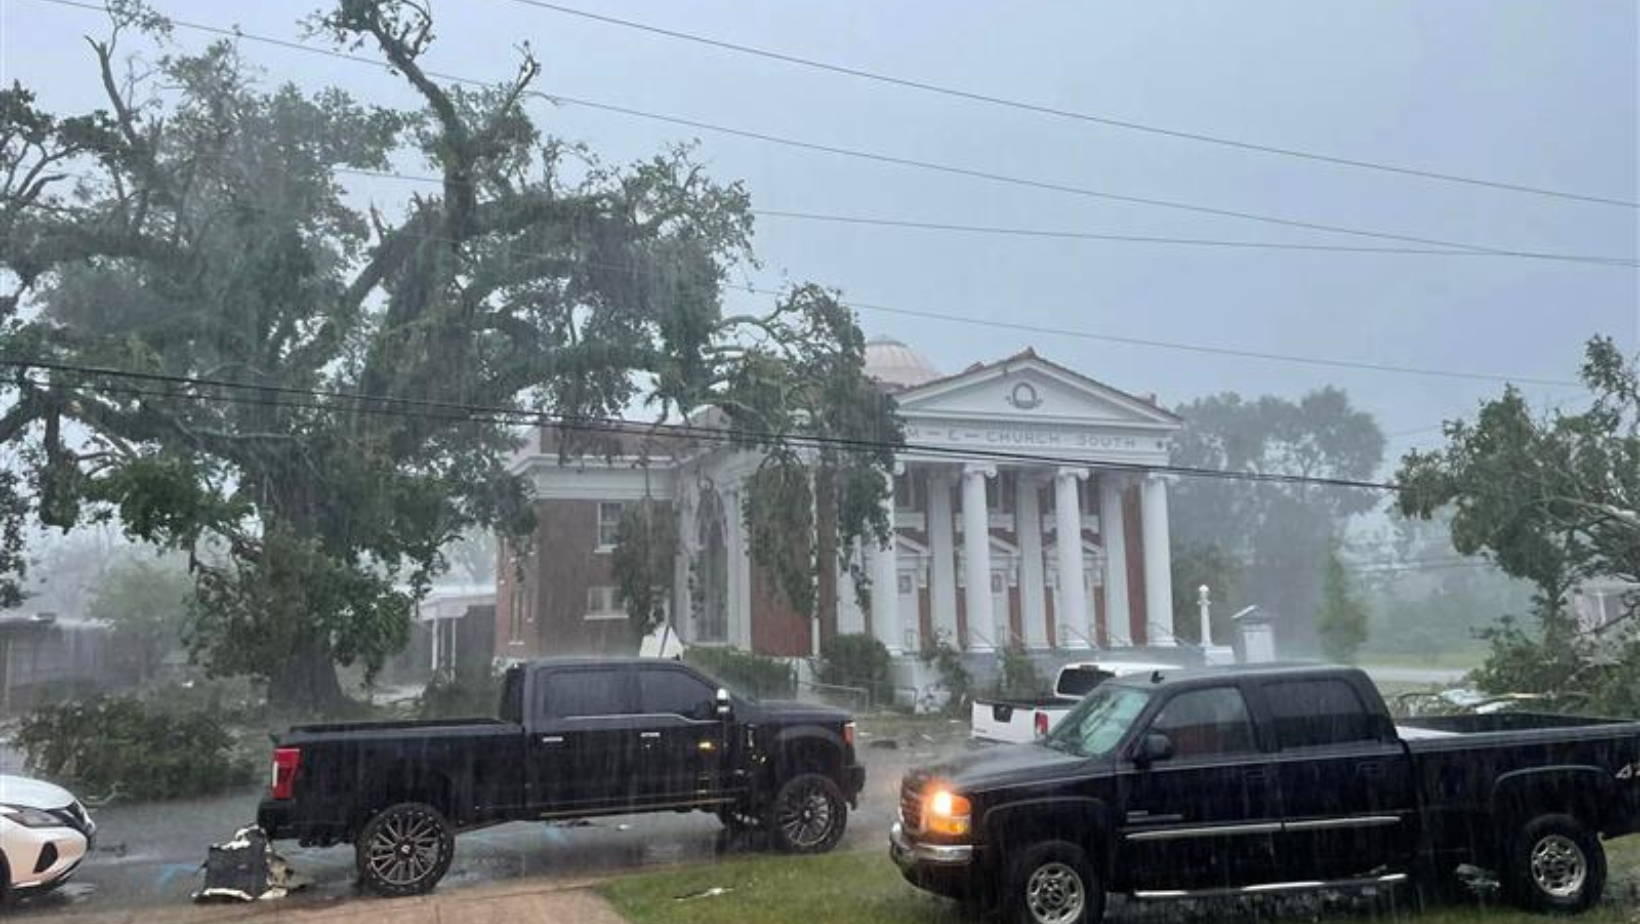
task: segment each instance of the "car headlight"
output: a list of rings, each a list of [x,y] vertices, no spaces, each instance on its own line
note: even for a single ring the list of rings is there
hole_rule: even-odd
[[[965,835],[970,831],[971,815],[971,805],[969,800],[946,789],[939,789],[932,793],[927,802],[925,828],[931,832],[949,835]]]
[[[40,809],[20,806],[0,805],[0,814],[13,821],[23,826],[33,828],[62,827],[67,826],[65,821],[57,816]]]

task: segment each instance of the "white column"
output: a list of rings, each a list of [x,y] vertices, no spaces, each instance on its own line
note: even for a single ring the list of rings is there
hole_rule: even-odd
[[[995,469],[988,466],[970,465],[965,467],[962,476],[962,512],[964,527],[963,551],[966,580],[965,595],[967,624],[969,631],[968,650],[987,653],[1007,641],[998,638],[992,611],[990,552],[989,541],[989,510],[987,504],[986,479],[995,474]]]
[[[895,502],[893,476],[886,476],[888,494],[883,502],[889,525],[888,541],[884,544],[873,543],[868,550],[868,564],[871,581],[870,605],[873,635],[888,649],[890,655],[898,657],[904,653],[904,635],[900,627],[898,608],[897,562],[894,523]]]
[[[951,503],[951,486],[948,474],[934,469],[928,473],[928,527],[931,557],[931,603],[932,629],[937,637],[943,634],[952,646],[959,646],[956,603],[954,526]],[[936,639],[931,639],[925,644],[932,645]]]
[[[1142,488],[1142,527],[1144,547],[1144,572],[1147,607],[1147,633],[1153,645],[1171,646],[1177,644],[1173,632],[1173,611],[1168,510],[1165,477],[1153,473],[1145,478]]]
[[[1015,532],[1021,554],[1020,593],[1024,641],[1027,648],[1038,650],[1050,647],[1046,618],[1042,525],[1039,497],[1040,482],[1035,475],[1021,470],[1016,478]]]
[[[1127,559],[1122,477],[1110,471],[1099,475],[1100,502],[1099,511],[1099,526],[1104,552],[1106,571],[1104,585],[1108,638],[1111,647],[1125,647],[1131,645],[1130,626],[1130,605],[1127,581]]]
[[[1078,489],[1079,483],[1087,477],[1086,469],[1061,468],[1055,474],[1055,500],[1056,544],[1058,560],[1058,592],[1056,614],[1061,642],[1065,648],[1087,649],[1092,635],[1087,606],[1082,554],[1081,509]]]
[[[744,495],[740,488],[729,490],[725,516],[728,533],[727,541],[728,613],[727,640],[729,644],[750,651],[752,647],[751,615],[751,590],[750,559],[743,512]]]

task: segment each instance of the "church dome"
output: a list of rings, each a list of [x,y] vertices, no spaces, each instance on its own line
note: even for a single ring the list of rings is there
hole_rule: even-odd
[[[864,370],[867,376],[884,386],[894,389],[912,388],[940,377],[941,373],[923,356],[900,341],[885,337],[876,337],[866,343],[864,353]]]

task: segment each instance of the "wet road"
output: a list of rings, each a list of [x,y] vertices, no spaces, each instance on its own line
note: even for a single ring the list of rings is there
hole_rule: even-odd
[[[199,868],[209,844],[228,840],[237,828],[253,821],[261,789],[209,798],[143,805],[107,807],[95,813],[99,826],[97,851],[63,890],[21,903],[12,913],[23,920],[32,915],[110,911],[184,903],[201,882]],[[441,890],[524,877],[583,879],[650,867],[701,861],[716,856],[756,850],[756,845],[726,836],[716,818],[699,812],[604,818],[577,824],[512,823],[459,836],[453,865]],[[858,810],[851,815],[844,847],[882,847],[895,815],[899,778],[905,770],[962,744],[954,743],[889,750],[866,748],[861,755],[867,767],[867,784]],[[355,898],[352,848],[303,849],[284,843],[279,847],[296,871],[312,879],[312,885],[289,901],[302,904]]]

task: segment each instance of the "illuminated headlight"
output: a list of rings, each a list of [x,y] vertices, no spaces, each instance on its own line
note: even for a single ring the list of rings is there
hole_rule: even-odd
[[[948,835],[966,835],[970,830],[970,820],[971,806],[969,800],[946,789],[939,789],[932,793],[926,804],[925,827],[930,832]]]
[[[32,828],[66,827],[66,823],[59,817],[43,810],[27,807],[7,805],[0,805],[0,815],[22,826]]]

